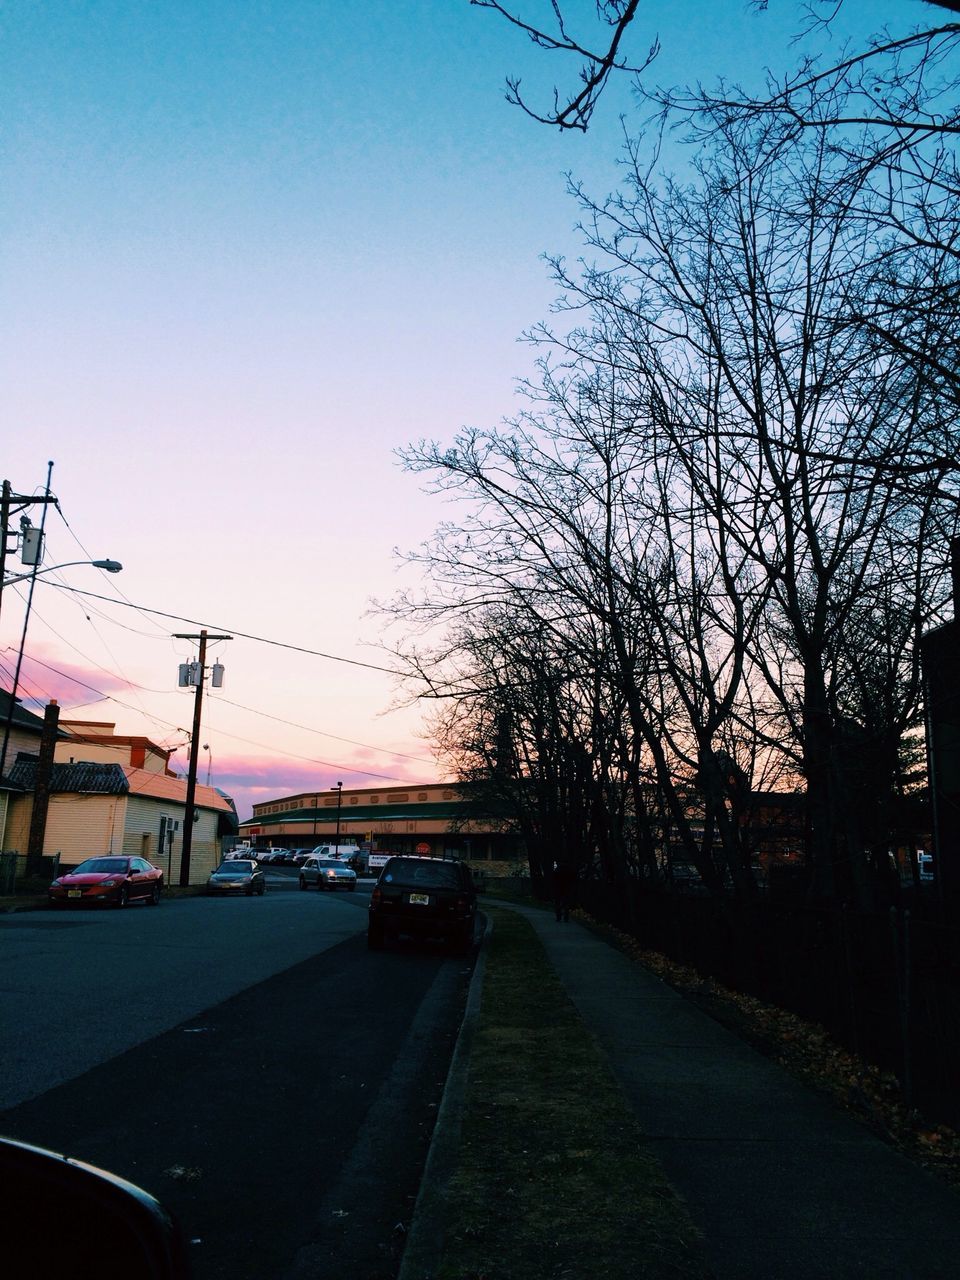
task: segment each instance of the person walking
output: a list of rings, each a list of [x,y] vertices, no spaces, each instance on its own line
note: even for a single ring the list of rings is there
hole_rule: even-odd
[[[556,922],[569,922],[570,911],[574,894],[575,872],[573,868],[567,865],[555,862],[553,866],[553,881]]]

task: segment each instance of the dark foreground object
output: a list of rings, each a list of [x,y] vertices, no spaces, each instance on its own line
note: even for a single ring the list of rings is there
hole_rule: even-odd
[[[182,1236],[172,1218],[154,1198],[135,1185],[95,1167],[40,1148],[0,1138],[0,1185],[3,1189],[4,1274],[12,1280],[29,1277],[56,1277],[60,1280],[189,1280],[191,1273]]]

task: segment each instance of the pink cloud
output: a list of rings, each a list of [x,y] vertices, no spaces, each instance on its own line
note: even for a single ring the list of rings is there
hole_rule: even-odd
[[[310,793],[329,794],[334,788],[332,782],[341,781],[345,789],[371,788],[438,780],[429,765],[417,766],[411,761],[365,751],[370,758],[371,769],[365,772],[360,766],[319,767],[306,762],[273,757],[215,756],[210,783],[234,798],[241,821],[252,815],[252,805],[285,796]],[[171,759],[171,769],[184,774],[188,767],[188,752],[184,748]],[[198,764],[198,779],[206,782],[206,758],[202,756]]]
[[[103,670],[54,657],[48,662],[48,656],[41,645],[24,654],[18,686],[18,696],[25,704],[35,709],[54,699],[64,708],[78,707],[105,700],[106,695],[135,688],[131,681]],[[16,653],[11,647],[1,656],[0,677],[5,688],[10,689],[16,665]]]

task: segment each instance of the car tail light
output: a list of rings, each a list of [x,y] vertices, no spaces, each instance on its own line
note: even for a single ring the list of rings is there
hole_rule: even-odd
[[[379,886],[375,886],[371,894],[371,905],[378,905],[382,898],[382,891]]]
[[[469,905],[469,899],[465,896],[461,895],[456,898],[456,906],[458,910],[467,910]]]

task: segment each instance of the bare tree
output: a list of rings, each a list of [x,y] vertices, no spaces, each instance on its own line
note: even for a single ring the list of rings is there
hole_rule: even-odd
[[[932,129],[943,132],[957,132],[955,111],[942,118],[928,111],[914,85],[954,47],[960,27],[951,23],[934,27],[918,26],[899,36],[877,35],[865,48],[823,67],[808,58],[794,74],[780,81],[771,80],[764,98],[737,93],[711,96],[714,103],[739,113],[745,107],[795,112],[795,98],[814,87],[856,80],[864,96],[860,113],[835,117],[833,124],[869,123],[886,125],[907,134]],[[572,55],[581,61],[577,92],[554,90],[550,109],[533,109],[521,94],[521,77],[507,77],[507,99],[538,122],[565,129],[586,130],[605,87],[614,73],[628,74],[637,81],[658,55],[660,45],[657,36],[650,37],[646,54],[638,59],[627,54],[628,32],[640,8],[638,0],[595,0],[591,5],[577,0],[550,0],[551,26],[526,18],[497,0],[470,0],[471,5],[493,11],[545,52]],[[813,4],[797,4],[797,17],[800,27],[829,29],[844,1],[836,0],[818,12]],[[960,14],[960,0],[923,0],[929,7]],[[690,106],[691,92],[682,90],[665,95],[671,106]],[[574,20],[579,28],[592,24],[588,12],[592,10],[593,36],[572,36]],[[911,21],[911,4],[904,3],[904,21]],[[766,0],[755,0],[757,10],[767,8]],[[723,78],[724,68],[718,67],[716,76]]]

